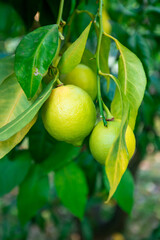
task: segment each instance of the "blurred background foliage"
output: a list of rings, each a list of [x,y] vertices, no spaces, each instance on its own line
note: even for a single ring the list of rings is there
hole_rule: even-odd
[[[87,138],[79,155],[75,160],[85,174],[89,188],[89,198],[86,213],[82,222],[72,216],[66,208],[62,206],[57,197],[54,185],[50,191],[50,197],[48,203],[25,227],[21,226],[17,218],[16,197],[18,189],[14,188],[10,193],[3,196],[0,200],[0,239],[5,240],[31,240],[35,239],[44,240],[50,239],[65,240],[69,239],[74,240],[78,240],[82,239],[89,240],[107,240],[156,240],[160,239],[160,225],[159,227],[160,213],[159,207],[160,201],[160,180],[159,176],[160,160],[160,70],[160,49],[159,45],[160,41],[160,5],[159,0],[127,0],[121,1],[115,0],[109,1],[104,1],[106,27],[106,31],[115,37],[123,44],[137,55],[143,63],[147,78],[147,86],[143,102],[139,110],[135,131],[137,142],[137,148],[134,156],[130,163],[129,168],[136,182],[135,193],[135,200],[133,210],[130,216],[117,206],[116,201],[112,200],[108,205],[103,204],[106,196],[105,182],[103,178],[103,169],[93,158],[89,152]],[[26,1],[18,0],[0,0],[0,58],[13,54],[23,35],[41,26],[55,23],[57,16],[59,5],[59,1],[55,0]],[[61,145],[50,137],[45,130],[39,116],[38,120],[22,143],[17,147],[8,155],[9,159],[14,158],[19,150],[29,149],[32,157],[36,163],[41,163],[52,154],[56,154],[57,149],[61,149]],[[91,20],[87,13],[77,13],[74,9],[86,10],[96,15],[98,5],[96,0],[65,0],[65,4],[63,18],[67,23],[64,31],[65,39],[62,51],[66,48],[68,42],[72,42],[77,38]],[[111,43],[109,62],[110,71],[117,76],[117,63],[119,55],[115,47],[114,43]],[[109,107],[113,98],[115,86],[111,80],[109,92],[107,89],[107,85],[103,78],[102,83],[103,98]],[[96,47],[96,35],[92,27],[87,44],[87,47],[93,54]],[[38,11],[40,16],[38,20],[35,16]],[[49,176],[52,182],[53,175],[52,172]]]

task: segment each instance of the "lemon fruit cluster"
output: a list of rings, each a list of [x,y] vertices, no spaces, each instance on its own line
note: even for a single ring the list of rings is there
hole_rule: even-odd
[[[101,121],[96,125],[91,134],[89,142],[90,149],[93,156],[99,163],[104,164],[105,164],[106,159],[109,152],[113,144],[118,136],[119,131],[121,123],[121,120],[117,119],[115,119],[115,120],[107,122],[107,126],[104,126],[103,121]],[[133,132],[129,125],[128,125],[126,130],[125,139],[128,151],[129,157],[130,160],[133,155],[135,150],[135,137]]]
[[[121,122],[121,120],[116,119],[112,121],[108,121],[106,127],[101,120],[95,127],[96,117],[96,111],[95,106],[93,102],[97,94],[97,90],[96,79],[94,72],[88,67],[82,64],[78,64],[71,72],[64,76],[63,81],[66,85],[62,85],[52,90],[52,92],[50,96],[43,106],[42,109],[42,119],[45,127],[51,136],[60,141],[64,141],[72,144],[76,146],[80,146],[83,142],[86,137],[91,133],[90,137],[89,142],[90,149],[93,156],[100,164],[105,164],[106,159],[109,152],[119,133]],[[128,125],[125,136],[126,144],[128,151],[130,160],[133,155],[135,150],[135,137],[132,130]]]
[[[42,111],[42,118],[45,128],[49,132],[51,136],[58,140],[67,142],[72,144],[76,146],[80,146],[87,135],[89,135],[95,124],[96,118],[96,110],[93,102],[90,96],[82,89],[76,86],[72,85],[68,85],[62,86],[53,89],[51,94],[49,98],[43,106]]]

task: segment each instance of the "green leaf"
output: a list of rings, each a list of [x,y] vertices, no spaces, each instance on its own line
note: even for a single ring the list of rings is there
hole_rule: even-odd
[[[0,89],[0,110],[1,114],[0,123],[0,127],[1,127],[7,124],[13,120],[20,114],[28,108],[32,103],[32,101],[28,101],[22,89],[16,79],[15,74],[13,74],[6,78],[5,81],[1,84]],[[5,140],[8,138],[4,139]]]
[[[122,92],[126,95],[127,101],[129,101],[130,106],[130,110],[129,125],[130,125],[133,130],[134,128],[135,122],[138,110],[143,98],[146,85],[146,78],[144,70],[142,64],[136,55],[129,50],[121,44],[118,40],[114,38],[109,35],[106,35],[114,40],[120,52],[119,65],[119,71],[118,78],[120,82]],[[115,96],[113,101],[111,105],[111,113],[115,116],[113,117],[119,118],[122,114],[122,108],[119,99],[120,99],[119,92],[120,91],[116,90]]]
[[[134,181],[132,176],[129,170],[126,170],[117,188],[115,193],[114,193],[113,197],[117,202],[120,207],[126,212],[129,214],[131,213],[133,207],[134,199]]]
[[[0,160],[0,196],[1,196],[11,191],[14,187],[18,185],[23,181],[25,177],[28,172],[29,168],[31,164],[31,158],[28,152],[24,151],[23,152],[17,155],[14,160],[11,161],[6,157]]]
[[[73,162],[61,169],[55,173],[55,184],[57,193],[62,202],[73,214],[81,219],[83,218],[84,213],[87,200],[88,188],[85,177],[81,169]]]
[[[76,147],[70,144],[63,142],[57,142],[53,147],[53,154],[52,152],[46,160],[41,163],[42,168],[43,166],[44,171],[48,172],[52,171],[56,171],[63,167],[68,163],[74,159],[79,153],[81,148],[80,147]]]
[[[125,104],[127,105],[123,105],[123,110],[124,108],[123,114],[124,112],[123,117],[121,121],[121,125],[120,130],[118,136],[116,140],[113,144],[109,153],[106,159],[105,165],[105,169],[109,182],[110,188],[109,195],[107,201],[108,202],[111,198],[116,190],[117,187],[123,175],[127,168],[129,160],[129,157],[127,148],[125,140],[125,135],[128,124],[129,104]]]
[[[96,73],[97,71],[96,64],[96,60],[93,54],[87,49],[85,49],[82,57],[81,62],[82,63],[92,69],[92,71]]]
[[[78,39],[66,50],[61,58],[59,63],[58,66],[59,69],[61,74],[65,74],[69,72],[78,65],[81,61],[82,56],[84,51],[88,36],[92,22],[90,22],[90,23],[87,27],[82,33]]]
[[[100,51],[100,70],[105,73],[109,73],[109,69],[108,62],[110,47],[110,39],[103,34],[102,37]],[[107,88],[109,91],[109,86],[110,82],[108,77],[106,77],[107,83]]]
[[[52,61],[55,56],[58,46],[58,41],[59,37],[58,30],[58,25],[50,25],[41,27],[30,33],[25,36],[22,40],[17,48],[15,58],[15,72],[18,80],[27,97],[32,98],[38,90],[41,81],[43,77],[46,73]]]
[[[4,80],[0,87],[0,110],[1,114],[0,123],[0,131],[4,128],[10,123],[16,119],[21,113],[30,107],[33,101],[28,101],[15,76],[15,74],[11,74],[9,77]],[[35,122],[36,121],[36,117],[35,117],[29,121],[24,125],[22,129],[13,129],[14,131],[12,135],[6,135],[6,137],[4,140],[0,139],[0,159],[4,156],[21,141],[30,129]]]
[[[8,139],[4,141],[0,141],[0,160],[3,157],[19,143],[20,143],[25,136],[29,131],[36,121],[37,117],[35,116],[31,122],[29,123],[22,129],[18,132]]]
[[[47,99],[51,93],[54,80],[50,82],[41,93],[39,96],[32,105],[28,107],[25,111],[20,114],[13,120],[4,126],[0,128],[0,141],[3,141],[9,138],[18,132],[28,124],[35,116],[39,110],[40,108]],[[3,107],[4,109],[4,106]]]
[[[40,167],[39,165],[33,165],[30,170],[27,176],[20,186],[17,202],[18,206],[18,212],[19,218],[22,224],[25,224],[28,220],[29,222],[30,218],[34,216],[38,210],[44,206],[47,203],[49,195],[49,185],[48,176],[44,175],[43,171]]]
[[[0,84],[2,84],[2,82],[12,74],[14,73],[14,55],[10,56],[8,56],[4,58],[0,59]]]

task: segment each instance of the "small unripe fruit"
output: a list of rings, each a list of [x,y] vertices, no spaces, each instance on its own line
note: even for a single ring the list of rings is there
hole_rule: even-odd
[[[89,142],[90,149],[93,156],[99,163],[104,164],[105,164],[106,159],[109,152],[113,144],[118,136],[119,130],[121,123],[121,121],[117,119],[116,120],[106,122],[108,123],[107,126],[104,126],[103,121],[101,121],[96,125],[91,134]],[[129,125],[128,126],[126,130],[125,139],[129,155],[129,158],[130,160],[133,155],[135,150],[135,137],[133,132]]]
[[[91,97],[94,101],[97,95],[97,82],[95,73],[87,66],[83,64],[79,64],[70,72],[64,76],[62,77],[61,81],[65,84],[72,84],[77,86],[81,88],[87,92]]]

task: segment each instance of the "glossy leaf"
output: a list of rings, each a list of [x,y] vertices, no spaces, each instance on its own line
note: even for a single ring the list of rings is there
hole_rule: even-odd
[[[130,106],[130,110],[129,125],[130,125],[133,130],[134,128],[135,122],[137,114],[138,109],[141,103],[143,98],[146,85],[146,78],[144,70],[142,64],[136,55],[133,53],[128,49],[121,44],[118,40],[114,38],[109,35],[105,35],[111,37],[115,42],[120,52],[119,65],[119,71],[118,78],[120,82],[121,86],[121,89],[124,94],[129,102]],[[119,99],[120,99],[118,90],[116,90],[115,96],[111,106],[111,111],[113,115],[117,118],[119,118],[122,114],[122,110]]]
[[[3,157],[19,143],[22,141],[25,136],[29,131],[36,121],[37,117],[38,116],[35,116],[30,123],[29,123],[23,128],[18,132],[8,139],[4,141],[0,141],[0,160]]]
[[[2,82],[12,74],[14,73],[14,55],[10,56],[8,56],[4,58],[0,59],[0,84],[2,84]]]
[[[57,193],[62,202],[73,214],[81,219],[83,218],[84,213],[87,200],[88,188],[85,177],[81,169],[73,162],[61,169],[55,173],[55,184]]]
[[[78,65],[81,61],[82,56],[84,51],[88,36],[92,22],[87,26],[87,27],[82,33],[78,39],[73,43],[69,47],[64,53],[59,62],[58,67],[60,71],[60,73],[65,74],[69,72]]]
[[[17,78],[21,86],[25,93],[28,98],[32,98],[38,90],[41,81],[43,77],[46,73],[52,61],[55,56],[58,46],[58,41],[59,37],[58,30],[58,25],[50,25],[41,27],[30,33],[25,36],[22,40],[17,48],[15,58],[15,70]]]
[[[113,197],[117,202],[120,207],[126,212],[129,214],[131,213],[133,207],[134,199],[134,181],[132,176],[129,170],[126,170],[119,184]]]
[[[11,191],[14,187],[18,185],[23,181],[25,177],[28,172],[29,168],[31,164],[31,158],[28,152],[24,151],[23,152],[17,155],[12,161],[5,157],[4,158],[0,160],[0,196],[1,196]]]
[[[41,166],[43,167],[44,171],[48,172],[52,171],[56,171],[63,167],[71,161],[78,155],[80,151],[80,147],[76,147],[70,144],[63,142],[57,142],[53,147],[53,151],[46,160],[42,162]]]
[[[44,206],[47,203],[49,195],[49,185],[48,176],[44,175],[43,171],[42,170],[39,166],[40,165],[33,165],[30,170],[27,176],[20,186],[17,202],[18,206],[18,212],[19,218],[22,224],[25,224],[28,220],[29,222],[30,218],[34,216],[38,210]]]
[[[24,111],[20,114],[13,120],[4,126],[0,128],[0,140],[3,141],[9,138],[18,132],[28,124],[35,116],[39,110],[40,108],[47,99],[49,96],[52,90],[53,82],[55,81],[51,81],[45,88],[41,93],[39,96],[31,106],[30,106]]]

